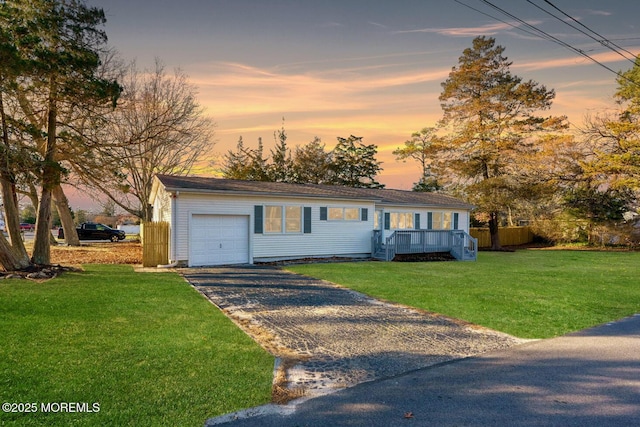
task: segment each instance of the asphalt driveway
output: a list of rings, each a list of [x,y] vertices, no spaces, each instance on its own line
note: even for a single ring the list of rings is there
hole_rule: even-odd
[[[445,362],[511,347],[524,342],[508,335],[435,314],[376,300],[351,290],[323,281],[291,273],[272,267],[253,266],[226,268],[186,269],[181,271],[184,277],[267,350],[278,358],[277,370],[283,385],[292,397],[314,397],[365,382],[390,377]]]

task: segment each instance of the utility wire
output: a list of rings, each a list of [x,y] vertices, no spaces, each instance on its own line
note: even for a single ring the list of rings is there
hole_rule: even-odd
[[[634,63],[634,60],[629,58],[619,51],[612,47],[613,43],[606,43],[602,37],[599,39],[586,32],[580,28],[575,26],[563,19],[547,10],[535,3],[531,0],[526,0],[527,2],[548,15],[565,24],[577,31],[616,53],[629,62]],[[577,21],[565,13],[561,11],[559,11],[566,16],[577,22]],[[598,34],[591,30],[590,31],[597,35]]]
[[[465,3],[460,0],[453,0],[457,3],[494,20],[501,22],[532,36],[538,38],[542,38],[547,39],[541,35],[527,30],[519,26],[515,25],[511,22],[509,22],[487,13],[479,9],[473,7]]]
[[[606,38],[595,31],[591,29],[576,19],[563,11],[548,0],[544,0],[547,4],[588,31],[596,35],[599,39],[594,39],[599,42],[603,46],[615,51],[627,59],[629,59],[622,54],[611,47],[612,46],[625,52],[629,55],[635,59],[636,55],[626,49],[621,47],[616,44],[611,42],[611,40]],[[631,62],[635,62],[632,58]],[[531,1],[527,0],[527,1],[531,3]],[[594,37],[588,36],[592,38]]]
[[[487,0],[479,0],[496,10],[516,21],[524,25],[539,35],[539,37],[553,42],[562,46],[590,60],[605,69],[616,75],[620,78],[640,87],[640,83],[630,79],[619,72],[614,70],[605,64],[592,57],[582,50],[571,45],[548,33],[521,19]],[[516,29],[522,29],[515,24],[507,23]]]

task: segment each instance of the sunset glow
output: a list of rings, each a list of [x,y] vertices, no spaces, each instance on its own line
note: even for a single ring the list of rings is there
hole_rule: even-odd
[[[511,71],[526,80],[531,79],[557,91],[551,114],[568,116],[572,124],[580,124],[586,113],[614,107],[615,75],[572,51],[522,31],[524,24],[507,18],[501,22],[455,2],[402,0],[398,2],[340,1],[201,1],[195,0],[154,2],[154,7],[124,0],[91,0],[90,4],[103,7],[107,15],[106,29],[110,42],[126,60],[136,59],[140,67],[150,67],[158,56],[168,69],[181,68],[199,90],[199,101],[217,124],[216,137],[210,153],[203,153],[203,165],[234,148],[240,136],[250,148],[261,136],[267,153],[274,143],[273,133],[284,124],[291,149],[319,136],[330,150],[339,136],[360,135],[365,143],[377,144],[384,171],[378,180],[392,188],[410,189],[420,173],[416,165],[397,162],[391,153],[415,131],[435,124],[441,116],[440,86],[474,37],[481,35],[493,36],[513,63]],[[640,2],[563,1],[561,7],[585,25],[621,44],[630,52],[640,53],[640,30],[637,25]],[[627,70],[632,64],[617,54],[525,3],[504,0],[494,2],[523,20],[577,47],[613,70]],[[482,1],[468,0],[469,5],[482,10]]]

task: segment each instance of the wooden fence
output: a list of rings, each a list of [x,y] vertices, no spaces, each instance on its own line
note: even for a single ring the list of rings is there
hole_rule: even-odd
[[[501,246],[515,246],[530,243],[533,241],[534,235],[530,227],[526,226],[524,227],[501,227],[499,230],[499,235]],[[484,248],[491,247],[491,240],[489,230],[488,228],[470,228],[469,234],[478,240],[478,248]]]
[[[143,248],[143,267],[155,267],[159,265],[166,265],[169,261],[169,222],[150,222],[148,223],[143,223],[141,227],[141,237]]]

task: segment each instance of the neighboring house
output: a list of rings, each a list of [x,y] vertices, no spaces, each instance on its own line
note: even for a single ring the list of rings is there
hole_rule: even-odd
[[[454,198],[440,194],[384,189],[365,189],[325,185],[246,181],[201,177],[159,175],[155,178],[150,198],[154,221],[167,221],[170,225],[169,262],[192,266],[239,264],[314,257],[370,257],[374,255],[389,259],[396,253],[401,253],[401,244],[410,244],[412,252],[451,251],[452,239],[461,237],[468,253],[470,243],[468,234],[471,205]],[[471,247],[473,254],[464,256],[460,253],[459,259],[475,259],[475,247]],[[424,246],[417,249],[416,243]]]

